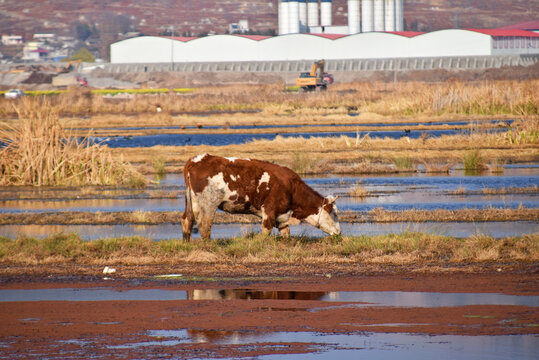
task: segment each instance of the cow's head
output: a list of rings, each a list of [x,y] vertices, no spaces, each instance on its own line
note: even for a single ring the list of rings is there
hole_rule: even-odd
[[[319,208],[317,214],[312,215],[308,218],[306,220],[314,226],[331,235],[337,235],[341,234],[341,231],[337,215],[337,208],[334,204],[338,197],[329,196],[324,199],[322,204]]]

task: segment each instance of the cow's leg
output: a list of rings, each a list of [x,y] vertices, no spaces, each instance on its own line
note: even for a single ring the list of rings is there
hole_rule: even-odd
[[[191,210],[187,210],[183,213],[181,223],[182,223],[182,227],[183,237],[184,241],[190,241],[192,228],[194,223],[195,218]]]
[[[185,206],[185,210],[182,216],[182,221],[181,219],[183,237],[184,241],[190,241],[192,229],[194,223],[195,217],[192,206],[190,189],[188,188],[186,189]]]
[[[267,214],[263,208],[262,215],[262,233],[263,235],[267,235],[271,234],[272,229],[275,227],[276,223],[276,218],[274,214],[271,213]]]
[[[212,207],[202,208],[196,218],[198,228],[203,239],[211,239],[211,229],[213,220],[217,207],[210,206]]]
[[[280,235],[285,238],[289,238],[290,236],[290,229],[288,225],[283,225],[285,226],[280,226],[279,229]]]

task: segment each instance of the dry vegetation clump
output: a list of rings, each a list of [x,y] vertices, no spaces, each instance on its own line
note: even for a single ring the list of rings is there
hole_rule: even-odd
[[[28,238],[10,239],[0,236],[0,264],[29,264],[62,263],[76,261],[80,264],[122,264],[129,265],[181,263],[292,263],[315,264],[348,263],[418,264],[431,263],[452,263],[494,261],[526,261],[533,262],[539,260],[539,239],[537,234],[500,239],[479,235],[463,239],[418,233],[404,233],[374,236],[312,238],[300,236],[287,239],[259,234],[230,239],[202,240],[187,243],[179,240],[155,241],[146,238],[132,237],[102,239],[94,241],[83,241],[75,234],[58,234],[42,239]]]
[[[145,180],[136,171],[123,161],[114,160],[107,148],[91,143],[90,138],[80,139],[73,137],[69,130],[65,130],[60,123],[58,112],[58,107],[52,106],[47,100],[35,99],[24,99],[20,107],[16,108],[19,120],[18,124],[10,129],[5,129],[0,132],[0,142],[6,145],[0,151],[0,185],[33,185],[37,186],[54,185],[110,185],[125,184],[141,186],[145,184]]]
[[[349,190],[348,195],[354,197],[363,198],[368,196],[369,194],[368,190],[359,182],[355,182],[357,183]]]

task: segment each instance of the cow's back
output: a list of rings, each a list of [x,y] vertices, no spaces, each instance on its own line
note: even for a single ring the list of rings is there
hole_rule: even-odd
[[[199,194],[210,188],[214,191],[218,189],[222,190],[222,196],[223,210],[231,212],[258,213],[263,205],[282,208],[289,207],[296,184],[303,183],[300,177],[291,170],[268,162],[258,160],[231,158],[225,158],[204,154],[189,160],[184,169],[186,184],[195,194]]]

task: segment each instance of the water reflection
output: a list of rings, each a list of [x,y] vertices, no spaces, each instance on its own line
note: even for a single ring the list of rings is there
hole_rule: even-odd
[[[329,293],[325,292],[286,291],[266,291],[243,289],[203,289],[201,290],[188,290],[187,295],[188,299],[193,300],[321,300]]]
[[[329,292],[307,291],[283,291],[243,289],[206,289],[184,290],[168,290],[156,288],[144,289],[82,288],[59,288],[55,289],[0,289],[0,302],[72,301],[169,301],[174,300],[181,301],[190,300],[195,301],[212,300],[216,301],[229,300],[262,300],[322,302],[337,303],[333,307],[312,307],[310,311],[321,312],[340,307],[399,307],[422,308],[454,307],[475,305],[518,306],[539,307],[539,296],[510,295],[491,293],[445,293],[394,291],[345,291]]]

